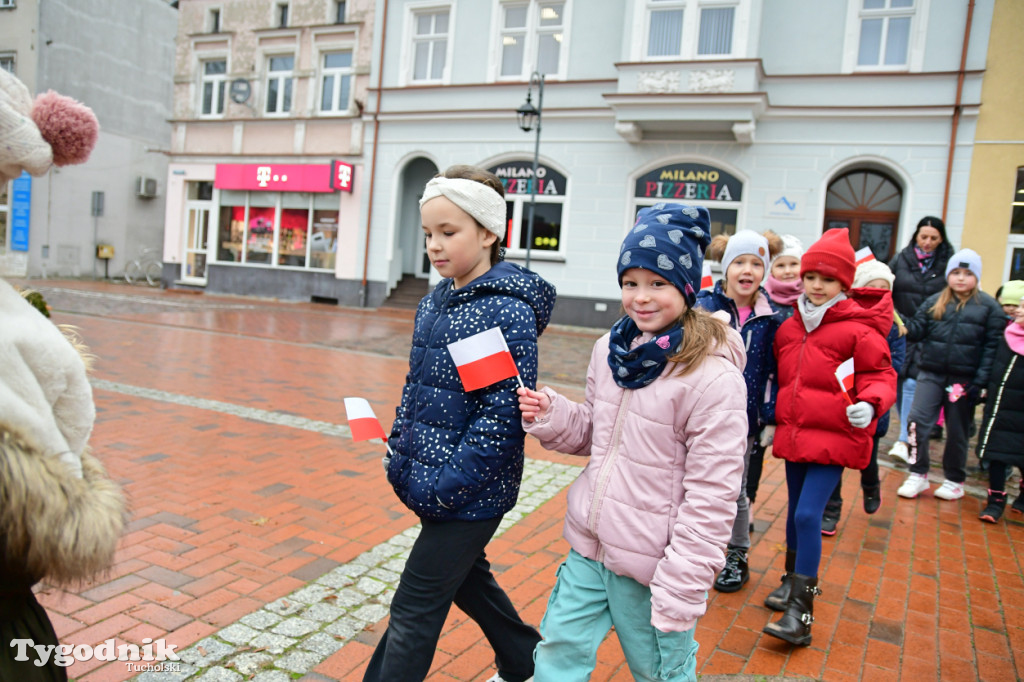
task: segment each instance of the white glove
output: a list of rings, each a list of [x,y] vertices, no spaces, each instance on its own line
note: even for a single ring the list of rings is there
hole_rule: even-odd
[[[874,410],[872,406],[865,402],[861,401],[846,408],[846,415],[851,425],[855,428],[867,428],[874,417]]]
[[[761,446],[766,448],[772,444],[776,427],[770,424],[764,426],[761,433],[759,443]]]

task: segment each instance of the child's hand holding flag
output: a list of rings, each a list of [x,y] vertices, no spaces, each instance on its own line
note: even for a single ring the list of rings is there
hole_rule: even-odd
[[[854,368],[854,360],[851,358],[841,363],[835,373],[843,394],[849,404],[846,409],[846,413],[849,423],[855,428],[868,428],[874,416],[874,409],[869,403],[862,401],[854,403],[848,392],[853,389],[855,377]]]

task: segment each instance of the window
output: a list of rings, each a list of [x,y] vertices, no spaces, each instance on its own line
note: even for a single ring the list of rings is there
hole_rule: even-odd
[[[1012,214],[1007,249],[1007,263],[1005,267],[1006,276],[1002,280],[1024,279],[1024,167],[1019,167],[1017,171],[1016,184],[1012,201]]]
[[[531,256],[544,253],[561,256],[565,253],[563,234],[563,211],[566,194],[566,178],[559,172],[545,165],[539,165],[532,235]],[[506,192],[507,218],[508,228],[504,245],[512,257],[524,255],[530,233],[529,228],[529,214],[533,189],[532,171],[532,161],[510,161],[488,169],[500,178]]]
[[[321,96],[320,109],[321,113],[345,113],[349,110],[351,98],[352,62],[352,51],[337,51],[323,54],[322,59],[321,84]]]
[[[201,61],[202,76],[201,85],[201,94],[202,98],[200,115],[204,117],[220,117],[224,115],[225,94],[227,81],[226,76],[226,59]]]
[[[8,230],[9,202],[8,189],[10,185],[8,182],[0,182],[0,250],[6,250],[8,239]]]
[[[15,73],[15,58],[13,54],[0,54],[0,69],[4,69],[10,73]]]
[[[334,15],[334,22],[340,24],[346,22],[346,2],[342,0],[339,0],[334,3],[335,10]]]
[[[0,0],[0,9],[5,8],[14,8],[16,5],[16,0]]]
[[[266,113],[275,114],[286,114],[290,112],[292,103],[294,56],[273,56],[268,58],[268,68],[266,94]]]
[[[435,10],[413,13],[413,54],[412,81],[443,81],[445,72],[448,42],[449,20],[449,9]]]
[[[216,258],[219,262],[334,270],[339,219],[339,195],[335,193],[288,193],[221,190],[219,204],[219,229]]]
[[[687,59],[701,57],[718,57],[729,56],[741,52],[734,47],[734,36],[738,5],[734,4],[702,4],[695,0],[647,0],[647,13],[646,58]]]
[[[706,207],[710,214],[711,236],[735,234],[739,222],[742,205],[743,181],[724,169],[700,163],[683,162],[659,167],[640,175],[634,182],[634,215],[642,208],[662,202],[677,202]]]
[[[221,12],[219,8],[210,8],[208,16],[209,33],[220,33],[220,28]]]
[[[564,2],[540,2],[532,0],[528,3],[507,3],[502,5],[500,42],[501,46],[499,76],[507,78],[527,78],[534,70],[544,75],[559,74],[562,65],[561,49],[564,38]]]
[[[908,65],[911,35],[911,26],[915,11],[915,0],[862,0],[859,15],[860,32],[857,59],[857,67],[904,67]]]
[[[286,1],[281,3],[277,3],[275,7],[275,26],[281,28],[288,27],[289,15],[289,5]]]

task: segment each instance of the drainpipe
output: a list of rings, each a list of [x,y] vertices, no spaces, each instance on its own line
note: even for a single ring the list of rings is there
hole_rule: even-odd
[[[950,190],[953,163],[956,141],[962,106],[961,107],[963,85],[965,74],[966,64],[975,0],[969,0],[966,19],[961,57],[958,75],[957,86],[948,155],[943,202],[941,217],[944,223],[946,222]]]
[[[381,110],[383,71],[384,73],[384,53],[386,41],[386,33],[388,17],[388,0],[384,0],[383,4],[380,48],[378,64],[378,76],[376,106],[373,115],[374,130],[373,139],[373,150],[371,160],[367,219],[364,244],[364,261],[360,292],[360,307],[366,307],[367,294],[369,245],[371,232],[374,196],[375,172],[377,158],[379,134],[379,114]]]

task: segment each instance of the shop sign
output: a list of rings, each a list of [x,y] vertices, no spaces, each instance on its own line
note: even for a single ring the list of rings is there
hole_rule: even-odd
[[[10,241],[10,247],[12,251],[27,252],[29,247],[31,188],[32,182],[31,177],[27,172],[23,171],[20,176],[14,179],[12,183],[11,212]]]
[[[533,166],[532,161],[510,161],[488,169],[500,179],[505,189],[506,195],[531,195],[533,191]],[[565,176],[551,168],[538,163],[536,193],[540,195],[557,196],[565,196],[566,184]]]
[[[336,160],[330,164],[220,164],[216,166],[214,186],[219,189],[240,190],[304,192],[320,192],[351,191],[353,166]]]
[[[737,178],[726,172],[714,167],[702,164],[686,163],[662,167],[649,172],[637,179],[635,187],[635,196],[639,198],[655,198],[677,200],[692,200],[705,202],[726,201],[731,202],[740,201],[742,197],[742,184]]]

